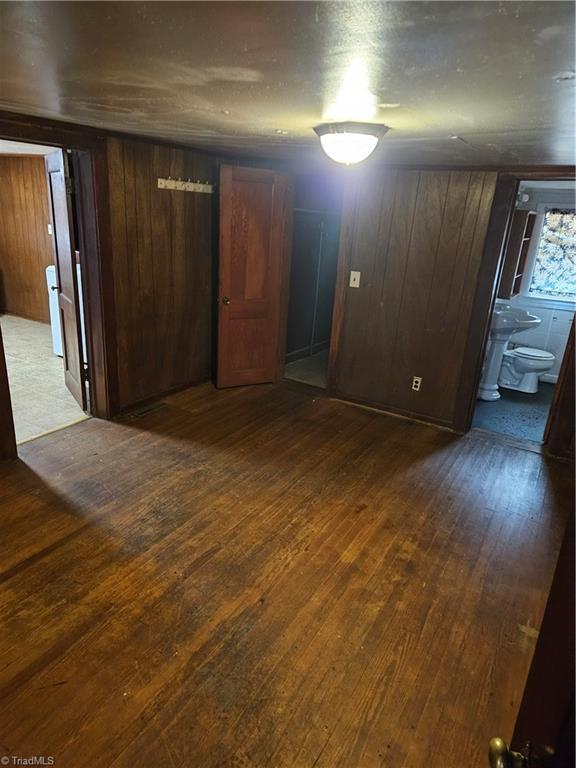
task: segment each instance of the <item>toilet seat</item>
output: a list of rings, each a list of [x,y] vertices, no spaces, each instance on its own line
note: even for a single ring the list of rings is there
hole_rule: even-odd
[[[555,359],[553,354],[547,351],[528,347],[518,347],[507,351],[518,357],[544,361],[545,360],[553,360]]]

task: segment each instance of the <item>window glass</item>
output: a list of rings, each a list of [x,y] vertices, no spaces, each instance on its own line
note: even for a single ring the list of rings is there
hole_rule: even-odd
[[[529,294],[560,299],[576,299],[576,216],[573,209],[548,209],[545,213],[541,237],[539,243],[529,287]]]

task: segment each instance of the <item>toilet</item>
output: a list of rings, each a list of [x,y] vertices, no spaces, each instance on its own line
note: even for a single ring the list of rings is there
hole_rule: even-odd
[[[517,347],[505,351],[503,357],[498,380],[498,386],[527,393],[538,393],[539,376],[547,372],[554,366],[555,356],[548,351],[527,347]]]

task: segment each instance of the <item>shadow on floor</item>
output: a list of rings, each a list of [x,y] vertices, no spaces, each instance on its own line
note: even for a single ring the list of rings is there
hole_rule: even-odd
[[[551,406],[555,385],[540,382],[538,393],[531,394],[500,388],[500,399],[495,401],[486,401],[478,400],[474,415],[473,426],[482,429],[502,434],[522,440],[537,442],[542,442],[549,411]]]

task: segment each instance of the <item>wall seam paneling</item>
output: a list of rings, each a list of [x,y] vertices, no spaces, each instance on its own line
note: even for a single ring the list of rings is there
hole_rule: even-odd
[[[484,172],[423,170],[419,171],[398,171],[395,176],[365,178],[345,198],[340,261],[340,284],[335,315],[338,319],[330,380],[332,392],[339,397],[450,426],[453,421],[473,303],[480,272],[484,242],[497,174]],[[360,289],[349,289],[347,281],[349,268],[361,270]],[[421,392],[412,391],[412,376],[422,376]]]
[[[475,290],[481,265],[481,257],[488,223],[488,219],[494,194],[494,185],[488,186],[487,173],[484,176],[482,189],[480,195],[481,202],[476,212],[474,231],[474,236],[471,243],[467,266],[466,277],[461,294],[459,308],[459,314],[462,315],[466,306],[469,310],[469,317],[465,327],[469,330],[470,323],[474,321],[472,314],[472,306],[474,299]],[[474,267],[473,251],[475,243],[480,252]],[[481,214],[484,209],[484,205],[488,205],[488,214],[485,221],[480,220]],[[462,348],[462,356],[464,351]],[[473,270],[472,274],[469,273]]]
[[[406,255],[399,293],[398,309],[397,318],[401,315],[404,297],[404,291],[409,262],[409,256],[411,248],[413,233],[416,219],[415,214],[418,195],[420,190],[421,174],[419,171],[418,173],[415,192],[410,214],[411,218],[411,222],[405,252]],[[395,324],[394,340],[392,348],[392,360],[396,359],[396,355],[399,341],[399,335],[401,330],[399,321]]]
[[[390,240],[392,233],[392,223],[395,217],[397,200],[397,172],[394,172],[394,191],[387,231],[385,251],[388,254],[390,246]],[[386,258],[385,262],[384,271],[380,288],[380,300],[382,303],[384,287],[386,281],[390,260]]]
[[[448,201],[450,197],[450,189],[452,182],[452,173],[449,174],[447,190],[442,209],[441,222],[440,227],[438,232],[438,236],[434,253],[434,262],[433,271],[435,274],[437,266],[443,229],[444,229],[446,212]],[[429,319],[430,309],[433,295],[433,291],[430,291],[427,297],[426,308],[424,316],[424,323],[427,329],[429,325],[428,321]]]
[[[465,200],[462,215],[461,224],[459,230],[457,245],[457,252],[460,254],[463,230],[463,223],[469,203],[472,184],[472,174],[469,172]],[[453,289],[456,271],[454,268],[451,273],[450,284],[448,292],[449,297],[453,297]],[[445,308],[443,328],[446,324],[446,322],[449,311],[449,304],[447,304]]]

